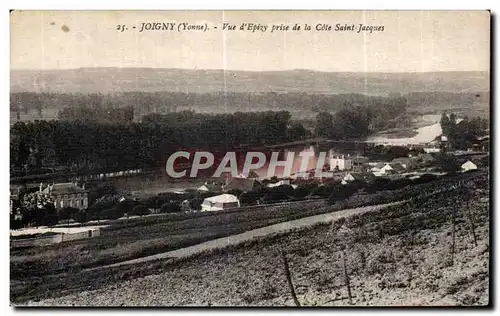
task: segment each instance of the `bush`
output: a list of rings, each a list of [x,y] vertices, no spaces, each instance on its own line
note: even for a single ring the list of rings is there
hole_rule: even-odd
[[[200,198],[194,198],[190,200],[189,199],[189,204],[191,209],[196,210],[201,210],[201,206],[203,202],[204,199]]]
[[[334,204],[335,202],[342,201],[348,198],[354,194],[357,190],[355,187],[352,187],[348,185],[335,185],[332,189],[330,194],[328,198],[329,204]]]
[[[41,222],[42,226],[53,226],[57,224],[58,224],[59,219],[57,215],[55,214],[47,214],[42,220]]]
[[[172,202],[168,202],[164,204],[163,204],[160,209],[160,213],[176,213],[181,211],[181,210],[180,206],[176,203]]]
[[[436,175],[430,174],[424,174],[418,178],[413,180],[413,183],[417,184],[421,184],[433,181],[437,179],[438,178]]]
[[[76,208],[72,207],[65,207],[59,210],[58,211],[58,215],[60,220],[68,220],[73,218],[75,216],[73,215],[77,213],[80,211]]]
[[[133,215],[141,216],[145,215],[149,215],[150,213],[149,209],[146,206],[142,205],[138,205],[134,207],[130,213],[128,213],[126,214]]]
[[[283,201],[289,199],[289,197],[293,195],[294,191],[293,187],[289,185],[280,185],[282,186],[273,187],[268,189],[268,192],[264,195],[263,200],[266,202],[278,202]]]
[[[11,214],[10,217],[10,229],[18,229],[23,227],[23,223],[22,220],[16,220],[14,214]]]
[[[375,180],[365,187],[366,192],[369,193],[375,193],[378,191],[389,190],[392,185],[391,180],[383,177],[377,177]]]
[[[311,194],[311,192],[319,186],[315,183],[310,183],[308,184],[301,184],[294,190],[293,195],[296,198],[303,198]]]
[[[88,220],[88,216],[86,212],[85,211],[81,211],[77,213],[75,213],[73,218],[76,222],[83,223],[87,222]]]
[[[119,202],[112,208],[117,209],[117,212],[124,214],[129,214],[133,212],[134,207],[135,207],[140,204],[139,203],[138,201],[130,200],[126,200]]]
[[[124,211],[117,208],[113,208],[101,212],[100,214],[100,218],[102,219],[106,219],[115,220],[120,218],[124,216],[125,214],[126,213]]]
[[[235,195],[233,196],[240,197],[243,192],[242,190],[237,189],[233,189],[231,190],[230,190],[226,193],[228,194]]]
[[[264,187],[262,187],[257,189],[250,191],[242,193],[240,197],[240,203],[246,205],[251,205],[255,204],[268,193],[268,188]]]

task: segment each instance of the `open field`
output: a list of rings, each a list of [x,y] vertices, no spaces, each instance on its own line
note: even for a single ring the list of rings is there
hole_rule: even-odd
[[[18,303],[29,300],[49,298],[109,286],[113,287],[128,284],[125,280],[166,272],[171,279],[171,273],[177,273],[170,286],[187,276],[182,285],[193,291],[198,281],[191,283],[191,277],[205,283],[205,278],[223,278],[223,283],[234,282],[216,274],[222,272],[226,260],[251,260],[252,267],[248,272],[238,271],[229,272],[228,278],[239,276],[244,280],[251,273],[257,273],[262,262],[269,261],[263,271],[273,272],[276,278],[280,278],[279,264],[270,261],[278,259],[274,252],[282,245],[291,252],[292,271],[301,257],[295,258],[293,247],[283,240],[299,238],[297,242],[308,244],[303,251],[310,251],[320,256],[318,264],[325,260],[331,260],[339,254],[335,251],[325,252],[331,243],[324,237],[329,234],[329,229],[320,225],[313,229],[297,232],[280,237],[265,238],[257,242],[247,242],[241,245],[196,256],[190,259],[154,261],[107,269],[81,270],[181,248],[219,237],[218,233],[230,235],[251,229],[306,216],[324,213],[341,206],[322,206],[323,201],[309,202],[305,205],[297,204],[296,209],[278,208],[264,208],[258,211],[230,212],[205,216],[186,214],[176,220],[167,217],[162,220],[153,218],[123,222],[103,231],[101,236],[87,240],[36,249],[17,250],[11,253],[11,301]],[[436,253],[435,247],[443,247],[442,242],[435,244],[437,240],[450,239],[447,218],[455,199],[459,199],[458,209],[464,211],[468,202],[474,211],[477,222],[476,234],[480,248],[470,249],[463,245],[467,239],[467,221],[460,214],[456,230],[462,230],[462,244],[457,241],[457,250],[463,248],[469,252],[484,248],[483,253],[488,254],[488,203],[484,201],[489,191],[481,190],[480,197],[468,198],[467,195],[434,197],[427,201],[419,201],[417,205],[422,205],[422,210],[418,209],[415,203],[385,211],[372,212],[361,216],[364,222],[357,229],[352,247],[361,247],[356,239],[368,238],[361,243],[367,253],[372,253],[372,249],[388,249],[401,257],[404,249],[396,245],[398,238],[403,242],[413,235],[425,240],[430,253]],[[151,304],[181,305],[198,304],[288,304],[284,297],[279,300],[254,300],[246,301],[236,297],[228,297],[226,303],[220,298],[213,297],[208,301],[200,301],[197,294],[183,294],[193,298],[190,302],[172,298],[180,293],[162,293],[171,300],[148,301],[145,297],[138,301],[129,297],[119,301],[96,301],[81,304]],[[412,192],[424,192],[433,187],[442,187],[463,179],[479,178],[482,187],[487,187],[487,173],[468,174],[424,185],[414,186],[407,190],[392,193],[391,199],[397,200],[403,195],[412,196]],[[371,202],[358,198],[349,203],[358,205]],[[157,276],[150,276],[145,279],[129,282],[144,282]],[[257,254],[260,248],[270,258]],[[272,291],[279,293],[286,288],[278,287]],[[411,247],[404,251],[422,251]],[[55,305],[69,301],[54,301]],[[441,256],[445,256],[445,250],[441,249]],[[211,270],[214,265],[221,270]],[[210,291],[208,284],[203,290]],[[314,297],[321,297],[319,292]],[[444,268],[439,265],[435,269]],[[277,286],[281,283],[272,282]],[[480,239],[485,246],[481,246]],[[198,292],[202,290],[198,285]]]
[[[489,194],[487,178],[483,175],[476,181],[476,188],[450,191],[412,200],[401,206],[391,207],[338,220],[331,224],[321,224],[302,230],[296,230],[201,254],[186,259],[161,261],[120,268],[91,271],[68,275],[64,280],[57,276],[47,277],[44,291],[34,289],[29,305],[121,306],[126,305],[186,306],[193,305],[294,305],[288,289],[279,252],[283,248],[287,257],[298,300],[303,306],[350,305],[347,292],[340,253],[344,249],[353,305],[486,305],[489,301]],[[455,212],[455,246],[452,259],[453,216]],[[473,238],[470,217],[475,226]]]

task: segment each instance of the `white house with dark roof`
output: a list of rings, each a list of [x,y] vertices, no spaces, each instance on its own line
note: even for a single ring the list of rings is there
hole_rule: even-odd
[[[228,194],[223,194],[207,198],[202,202],[201,209],[202,212],[207,211],[217,211],[226,209],[231,208],[235,208],[240,207],[240,202],[238,198],[234,195]]]
[[[51,184],[44,188],[41,187],[40,193],[48,195],[54,202],[55,208],[60,209],[66,207],[73,207],[79,209],[84,209],[88,207],[88,192],[84,187],[79,187],[74,183],[70,182],[68,183],[61,183]]]

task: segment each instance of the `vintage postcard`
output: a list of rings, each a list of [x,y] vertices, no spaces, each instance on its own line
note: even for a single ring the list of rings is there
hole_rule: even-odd
[[[490,11],[12,11],[10,17],[10,301],[13,306],[212,306],[333,307],[372,306],[490,306]]]

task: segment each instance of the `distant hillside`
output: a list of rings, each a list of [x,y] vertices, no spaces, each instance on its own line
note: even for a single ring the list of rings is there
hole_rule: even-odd
[[[306,70],[274,71],[258,72],[244,71],[202,70],[135,68],[82,68],[64,70],[11,70],[11,92],[95,93],[110,93],[139,91],[146,92],[169,91],[194,92],[215,92],[219,91],[240,92],[295,92],[336,94],[343,93],[359,93],[377,95],[385,95],[389,93],[404,93],[424,91],[450,92],[473,91],[489,91],[489,72],[446,72],[424,73],[367,73],[321,72]]]

